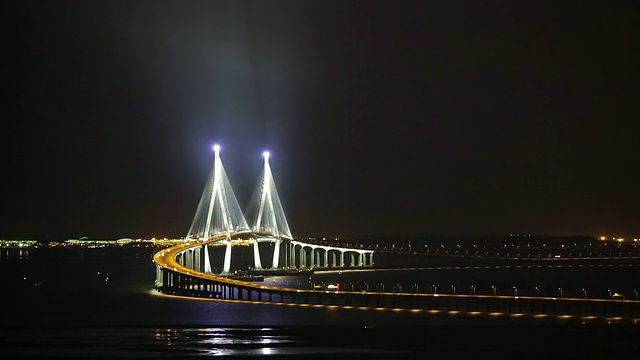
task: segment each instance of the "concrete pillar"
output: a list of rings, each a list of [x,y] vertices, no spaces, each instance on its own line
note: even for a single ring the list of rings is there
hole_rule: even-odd
[[[202,251],[202,247],[197,247],[194,251],[194,260],[195,264],[194,265],[194,269],[199,272],[203,271],[202,270],[201,265],[202,267],[201,255]]]
[[[324,267],[328,267],[328,249],[325,248],[324,251],[325,249],[324,256]]]
[[[162,281],[161,274],[161,268],[156,263],[156,275],[155,284],[158,286],[162,284],[161,279]]]
[[[228,241],[226,245],[224,261],[223,269],[223,273],[225,274],[229,274],[230,272],[232,249],[231,241]]]
[[[291,268],[295,268],[295,263],[296,265],[295,258],[295,254],[293,245],[290,243],[289,242],[288,249],[289,258],[288,267]]]
[[[205,244],[203,248],[204,254],[204,272],[207,273],[212,273],[211,265],[210,260],[208,248],[207,244],[206,246]]]
[[[291,265],[293,268],[297,268],[299,267],[298,263],[299,264],[298,254],[296,251],[296,247],[293,243],[291,246],[291,255],[292,253]]]
[[[254,263],[254,268],[260,270],[262,269],[261,261],[259,251],[258,245],[258,241],[256,240],[253,245]]]
[[[343,250],[340,250],[340,267],[344,267],[345,265],[345,254]]]
[[[192,249],[192,266],[191,268],[195,270],[198,270],[198,259],[197,257],[198,253],[196,249]]]
[[[272,269],[278,269],[280,266],[280,247],[282,240],[278,239],[276,239],[274,247],[273,260],[272,265]]]
[[[285,258],[283,264],[282,262],[282,267],[286,269],[288,269],[290,266],[291,261],[290,257],[291,257],[290,247],[290,243],[286,240],[284,240],[285,246]]]

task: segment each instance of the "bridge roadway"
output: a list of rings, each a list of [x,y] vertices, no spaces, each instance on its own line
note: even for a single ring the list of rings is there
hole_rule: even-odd
[[[321,305],[386,309],[416,309],[442,311],[461,311],[497,314],[502,313],[541,316],[555,315],[560,316],[601,317],[620,319],[632,319],[634,323],[640,323],[640,301],[628,300],[541,297],[437,294],[352,291],[339,291],[313,290],[277,287],[204,273],[187,268],[176,261],[176,255],[185,250],[205,245],[225,238],[221,237],[211,239],[205,242],[189,242],[159,251],[153,256],[157,267],[155,289],[163,294],[202,298],[208,298],[232,301],[247,301],[263,303],[281,303],[306,306],[311,305]]]

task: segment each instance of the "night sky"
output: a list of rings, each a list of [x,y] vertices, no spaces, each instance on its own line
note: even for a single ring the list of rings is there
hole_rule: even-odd
[[[323,1],[3,1],[0,9],[3,29],[2,104],[0,168],[0,238],[64,239],[68,238],[181,237],[188,231],[213,160],[212,143],[220,143],[225,168],[243,209],[247,204],[261,172],[263,150],[271,150],[274,177],[294,236],[367,237],[381,236],[542,234],[546,235],[640,236],[640,90],[640,6],[638,1],[595,2],[453,1]]]

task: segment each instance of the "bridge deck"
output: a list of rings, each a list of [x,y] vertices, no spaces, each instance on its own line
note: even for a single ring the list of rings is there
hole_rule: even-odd
[[[153,257],[159,270],[155,288],[162,293],[202,298],[273,303],[284,303],[304,305],[320,305],[354,307],[433,310],[523,314],[529,314],[538,316],[555,315],[610,317],[633,319],[640,318],[640,301],[618,301],[601,299],[502,296],[407,293],[355,291],[335,291],[286,288],[267,285],[203,273],[183,266],[176,261],[176,254],[187,249],[202,246],[207,242],[187,243],[160,251]],[[209,242],[213,242],[220,239],[213,239]]]

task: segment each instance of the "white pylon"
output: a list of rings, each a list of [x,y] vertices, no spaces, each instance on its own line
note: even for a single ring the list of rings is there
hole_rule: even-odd
[[[251,227],[252,231],[258,233],[269,234],[277,238],[285,237],[290,239],[292,237],[284,211],[279,198],[273,175],[271,171],[269,162],[270,156],[269,152],[263,152],[264,162],[264,167],[262,175],[247,212],[247,216],[250,220]]]
[[[237,200],[229,182],[220,157],[220,147],[216,144],[213,148],[215,153],[214,160],[214,165],[206,184],[192,224],[186,237],[185,240],[195,239],[200,240],[207,240],[214,236],[226,234],[228,240],[232,232],[248,231],[249,227],[239,206]]]
[[[248,208],[247,215],[250,221],[252,231],[259,234],[266,234],[275,237],[274,245],[273,258],[271,269],[276,269],[280,268],[280,249],[283,238],[290,239],[292,238],[290,230],[278,194],[269,163],[270,157],[269,152],[263,152],[264,166],[261,178]]]
[[[226,235],[226,246],[223,273],[229,273],[231,264],[231,233],[249,231],[249,227],[240,208],[225,171],[220,156],[220,146],[216,145],[213,148],[215,154],[213,167],[206,184],[192,224],[184,241],[195,240],[205,241],[217,236]],[[205,247],[205,272],[211,273],[211,265],[206,244]]]

